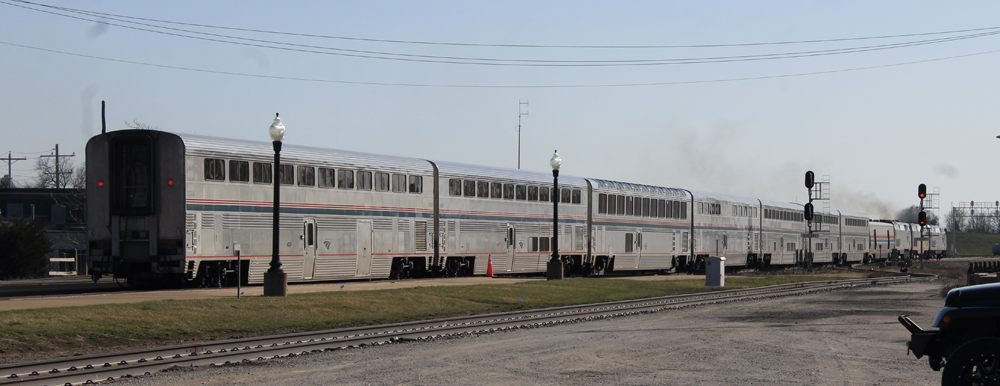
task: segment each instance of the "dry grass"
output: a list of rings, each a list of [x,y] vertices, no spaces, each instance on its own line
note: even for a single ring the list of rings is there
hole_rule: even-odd
[[[181,301],[171,300],[135,303],[0,312],[0,362],[8,362],[164,345],[217,340],[273,334],[400,322],[441,317],[633,299],[718,290],[705,285],[701,280],[645,281],[574,278],[560,281],[544,281],[502,285],[493,284],[455,287],[426,287],[376,291],[338,292],[292,295],[282,298],[260,297]],[[750,278],[727,277],[725,289],[744,288],[795,282],[840,279],[850,275],[834,274],[830,275],[780,275]]]

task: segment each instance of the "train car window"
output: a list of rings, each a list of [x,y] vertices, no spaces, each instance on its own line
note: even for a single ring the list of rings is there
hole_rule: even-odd
[[[570,189],[561,189],[560,202],[565,203],[571,203],[572,201],[572,197],[571,199],[572,194]]]
[[[622,195],[618,195],[617,198],[617,214],[620,215],[625,215],[626,211],[626,197]]]
[[[318,168],[318,187],[323,188],[334,188],[336,185],[336,173],[335,169],[323,168]]]
[[[664,200],[660,199],[662,200],[658,200],[658,217],[660,218],[664,218],[668,217],[667,214],[667,209],[668,201]]]
[[[298,186],[315,186],[315,167],[299,166],[298,169]]]
[[[625,200],[625,215],[630,216],[632,216],[634,212],[634,207],[633,202],[634,198],[626,195]]]
[[[650,199],[648,198],[642,198],[642,216],[645,217],[649,217],[650,211]]]
[[[515,191],[514,184],[503,184],[503,199],[509,200],[513,200],[515,197]]]
[[[623,252],[629,253],[633,252],[634,244],[633,239],[635,234],[631,233],[625,233],[625,251]]]
[[[341,169],[337,171],[338,177],[337,181],[339,189],[354,189],[355,186],[354,181],[354,170],[349,170]]]
[[[526,186],[522,185],[516,185],[515,188],[515,199],[518,200],[526,200],[527,198],[527,191]]]
[[[389,173],[385,173],[375,172],[375,190],[384,192],[389,191],[390,183],[390,177]]]
[[[491,183],[490,186],[490,198],[497,199],[501,199],[503,196],[503,185],[500,183]]]
[[[479,181],[481,182],[477,182],[477,196],[481,198],[490,198],[490,182],[485,182]],[[499,195],[496,197],[499,198]]]
[[[529,251],[532,252],[537,252],[538,250],[538,237],[530,237],[529,240]]]
[[[367,171],[357,171],[356,176],[357,190],[363,190],[368,191],[372,189],[372,173]]]
[[[539,252],[546,252],[550,251],[550,246],[553,245],[551,237],[540,237],[539,240]]]
[[[383,173],[375,172],[375,192],[389,192],[389,173]]]
[[[655,199],[651,199],[650,202],[650,208],[649,213],[650,217],[659,217],[658,211],[659,207],[659,200]]]
[[[259,183],[270,184],[273,182],[272,177],[272,164],[268,163],[263,163],[253,162],[253,183]]]
[[[152,187],[153,175],[153,161],[152,138],[146,135],[125,135],[111,139],[109,162],[110,162],[112,214],[129,215],[144,215],[153,213]],[[212,162],[222,168],[224,177],[224,161]],[[210,163],[206,159],[206,167]],[[206,171],[206,180],[209,176]]]
[[[249,161],[241,161],[229,160],[230,176],[230,182],[249,182],[250,177],[249,174]]]
[[[463,192],[465,197],[476,197],[476,185],[477,185],[476,181],[468,180],[463,181]]]
[[[212,180],[225,181],[225,161],[221,159],[216,159],[206,158],[204,164],[205,165],[204,172],[205,180]]]
[[[527,189],[527,200],[530,201],[538,201],[539,199],[538,187],[536,186],[528,186]]]
[[[459,179],[449,179],[449,196],[461,196],[463,192],[462,185],[463,181]]]
[[[549,188],[547,187],[540,187],[539,190],[539,201],[546,202],[550,201],[549,192]]]
[[[575,204],[581,204],[582,200],[581,194],[581,190],[572,190],[572,203]]]
[[[601,214],[606,214],[607,212],[607,194],[599,194],[598,199],[598,213]]]
[[[423,193],[422,176],[418,176],[411,175],[409,178],[409,193]]]
[[[294,185],[295,175],[295,170],[294,165],[281,165],[281,169],[279,173],[280,184],[285,185]]]
[[[407,179],[405,174],[392,174],[392,181],[391,188],[393,192],[400,193],[405,193],[407,190]]]
[[[675,216],[676,217],[682,219],[686,219],[687,217],[687,208],[686,204],[684,204],[678,201],[674,201],[673,205]],[[678,217],[677,214],[679,211],[680,215]]]

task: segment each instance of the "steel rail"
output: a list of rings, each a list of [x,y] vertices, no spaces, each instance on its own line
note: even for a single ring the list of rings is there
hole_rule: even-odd
[[[386,344],[545,326],[571,321],[601,319],[656,311],[664,309],[765,297],[785,296],[823,290],[911,281],[910,275],[881,278],[841,280],[795,283],[744,289],[718,291],[632,300],[446,318],[430,320],[299,333],[172,346],[107,354],[62,358],[26,363],[0,365],[0,385],[64,385],[87,384],[151,374],[157,371],[177,366],[220,365],[303,355],[318,352]]]

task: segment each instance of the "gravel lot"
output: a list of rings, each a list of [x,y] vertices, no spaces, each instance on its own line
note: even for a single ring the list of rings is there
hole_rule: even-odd
[[[896,320],[897,315],[908,314],[926,329],[942,303],[942,281],[924,282],[824,292],[799,296],[710,305],[607,320],[571,324],[470,337],[337,351],[255,364],[173,370],[121,383],[127,385],[263,385],[502,384],[642,385],[655,384],[741,385],[800,384],[841,385],[939,385],[940,373],[932,371],[925,361],[906,354],[907,331]]]

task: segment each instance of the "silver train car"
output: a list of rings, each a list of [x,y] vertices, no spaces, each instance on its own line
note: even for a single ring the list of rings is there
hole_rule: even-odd
[[[703,269],[707,256],[727,256],[727,266],[758,268],[796,264],[807,245],[802,205],[751,198],[563,175],[555,192],[550,174],[437,161],[287,145],[282,150],[281,170],[274,170],[272,144],[144,130],[123,130],[97,135],[87,143],[87,166],[89,267],[95,279],[108,274],[131,285],[160,284],[215,286],[261,283],[271,260],[273,184],[276,178],[281,186],[279,255],[289,282],[483,275],[491,265],[496,275],[544,274],[553,249],[558,248],[566,274],[599,275],[614,272],[671,272]],[[869,222],[863,214],[833,212],[821,214],[813,224],[819,236],[812,240],[817,263],[844,264],[878,259],[913,243],[908,224]],[[553,200],[559,201],[559,228],[552,229]]]

